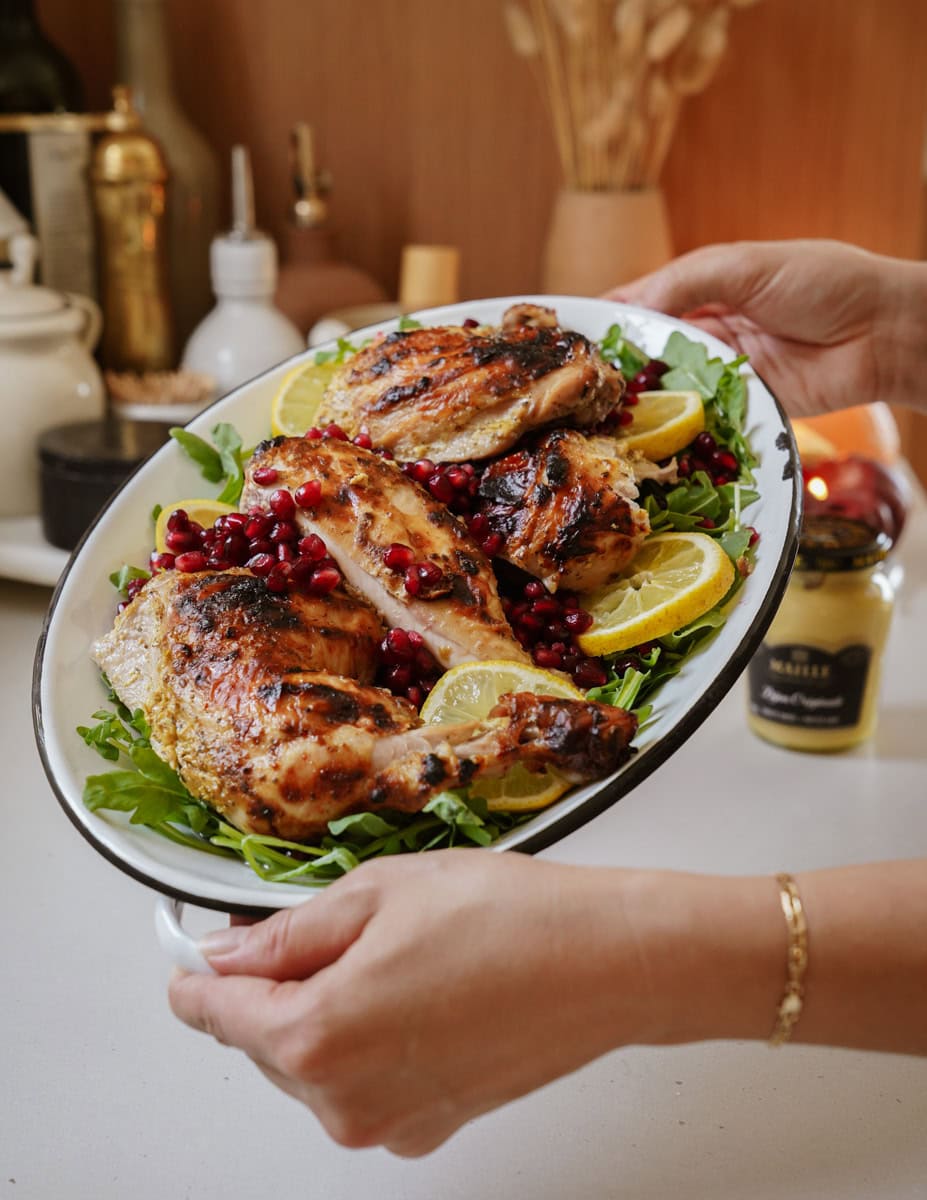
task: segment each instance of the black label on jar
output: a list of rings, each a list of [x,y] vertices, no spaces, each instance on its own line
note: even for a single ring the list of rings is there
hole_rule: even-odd
[[[833,729],[851,727],[858,723],[871,659],[871,648],[861,644],[848,646],[833,654],[811,646],[781,644],[772,646],[764,642],[750,663],[748,670],[751,711],[755,716],[782,724],[812,728]]]

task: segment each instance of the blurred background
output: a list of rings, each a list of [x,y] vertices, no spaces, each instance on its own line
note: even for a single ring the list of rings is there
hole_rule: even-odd
[[[94,356],[107,375],[107,402],[142,415],[154,378],[162,415],[175,420],[268,364],[244,353],[256,342],[277,362],[295,352],[318,320],[336,309],[334,331],[403,306],[537,290],[595,293],[679,252],[722,239],[832,237],[891,255],[926,259],[927,4],[914,0],[475,0],[462,5],[400,0],[0,0],[5,53],[3,111],[72,109],[111,116],[92,135],[83,169],[93,182],[85,234],[96,241],[92,283],[53,278],[53,243],[39,232],[38,281],[66,291],[91,293],[103,310],[103,336]],[[25,26],[59,61],[52,90],[9,87],[10,67]],[[246,275],[263,325],[238,328],[227,311],[200,326],[218,291],[242,287]],[[9,187],[9,133],[0,138],[0,185],[24,208],[43,209],[46,222],[59,220],[40,181]],[[927,421],[897,409],[902,451],[927,480]],[[280,250],[280,276],[266,240],[241,253],[241,230],[263,230]],[[898,447],[865,445],[866,437],[898,438],[882,426],[849,448],[893,456]],[[147,216],[131,270],[125,258],[142,205]],[[213,236],[232,230],[211,272],[208,263]],[[60,448],[51,448],[50,469],[61,467]],[[114,101],[113,88],[118,83],[132,88]],[[183,364],[183,378],[163,375]]]

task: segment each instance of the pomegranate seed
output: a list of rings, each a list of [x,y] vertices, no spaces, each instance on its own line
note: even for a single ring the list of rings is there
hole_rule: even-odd
[[[266,486],[274,484],[278,480],[279,474],[277,469],[271,466],[263,466],[255,469],[252,473],[252,477],[255,482],[262,486]]]
[[[418,595],[422,588],[422,583],[416,566],[412,565],[407,568],[404,573],[404,586],[407,593],[413,597]]]
[[[181,572],[188,573],[201,571],[206,569],[207,563],[206,555],[201,551],[197,550],[193,550],[176,555],[175,561],[175,568]]]
[[[478,540],[481,540],[490,533],[490,527],[488,519],[484,514],[476,514],[468,520],[468,529],[471,535]]]
[[[324,542],[317,534],[310,534],[299,539],[297,543],[297,548],[300,555],[310,559],[315,562],[319,562],[326,554],[326,547]]]
[[[736,474],[739,468],[738,462],[734,454],[728,450],[717,450],[711,457],[712,465],[731,474]]]
[[[581,634],[590,628],[593,623],[593,617],[589,613],[577,608],[577,609],[567,612],[564,617],[564,623],[569,630],[571,634],[576,635]]]
[[[541,646],[534,649],[533,656],[534,662],[539,666],[546,669],[559,669],[562,664],[562,655],[551,648]]]
[[[424,701],[424,693],[421,687],[416,685],[411,685],[406,691],[406,698],[418,709]]]
[[[625,409],[623,409],[618,414],[617,421],[619,426],[623,427],[627,426],[633,422],[633,414]]]
[[[415,652],[414,664],[421,675],[427,675],[435,669],[435,661],[428,650],[423,647]]]
[[[707,516],[706,516],[701,519],[700,524],[702,528],[711,529],[715,528],[715,524],[714,520]]]
[[[410,642],[409,636],[403,629],[393,628],[387,634],[383,644],[384,650],[398,661],[407,661],[414,656],[415,651]]]
[[[241,565],[249,555],[249,544],[246,538],[240,534],[231,534],[222,542],[222,554],[234,565]]]
[[[662,378],[670,369],[669,365],[664,361],[657,359],[651,359],[647,366],[647,371],[658,379]]]
[[[603,686],[607,681],[607,673],[596,659],[587,657],[580,660],[575,669],[573,675],[574,680],[579,687],[587,689]]]
[[[458,466],[454,466],[447,470],[446,475],[446,479],[455,490],[461,490],[468,489],[471,477],[465,470]]]
[[[692,460],[687,456],[681,456],[677,462],[677,472],[680,477],[685,478],[690,476],[692,472]]]
[[[316,562],[304,556],[300,556],[293,559],[290,563],[290,582],[296,585],[300,585],[308,582],[317,568]]]
[[[532,602],[531,612],[536,615],[542,617],[555,615],[560,613],[561,607],[560,602],[553,597],[543,597]]]
[[[272,527],[274,523],[273,518],[265,514],[256,517],[253,516],[248,519],[244,529],[245,536],[252,540],[265,537]]]
[[[307,509],[316,507],[321,499],[322,493],[322,484],[317,480],[308,480],[298,487],[294,495],[296,505],[303,509]]]
[[[269,536],[271,542],[276,543],[287,543],[294,542],[298,539],[299,533],[297,526],[291,520],[281,520],[274,525],[271,530]]]
[[[652,382],[652,378],[648,374],[646,367],[635,375],[629,386],[635,385],[635,391],[641,391],[650,390],[650,386]]]
[[[206,564],[209,569],[219,571],[227,571],[232,564],[220,553],[213,552],[208,555]]]
[[[462,327],[469,329],[476,328],[479,326],[479,322],[472,318],[466,318],[462,323]]]
[[[225,515],[223,519],[225,523],[225,527],[230,531],[243,531],[248,522],[248,517],[244,514],[240,512],[234,512]]]
[[[361,448],[369,450],[373,449],[373,442],[369,433],[363,427],[359,434],[353,440],[353,444]]]
[[[435,586],[443,581],[443,571],[437,564],[428,561],[417,564],[415,568],[423,585],[428,586]]]
[[[276,548],[276,555],[279,562],[285,562],[289,563],[295,560],[297,556],[296,552],[293,547],[289,542],[280,542]]]
[[[304,439],[312,441],[317,440],[321,440],[323,437],[323,431],[317,427],[311,427],[304,435]]]
[[[192,530],[186,529],[168,530],[165,536],[165,543],[168,549],[176,554],[194,550],[199,544],[199,540]]]
[[[269,506],[274,515],[283,520],[288,520],[295,514],[296,504],[291,493],[285,489],[277,489],[270,495]]]
[[[325,440],[329,440],[348,441],[349,439],[345,431],[337,424],[331,422],[323,431],[322,435]]]
[[[384,556],[385,565],[390,569],[396,571],[404,571],[414,563],[414,552],[411,547],[400,543],[392,543],[388,548]]]
[[[626,396],[630,394],[635,395],[640,392],[646,390],[646,384],[639,382],[637,377],[636,377],[626,382]]]
[[[714,437],[705,430],[696,436],[693,442],[693,447],[700,455],[709,456],[716,448],[716,443]]]
[[[568,611],[579,609],[579,601],[576,594],[568,592],[561,592],[559,595],[564,609]]]
[[[519,627],[523,630],[529,633],[540,633],[544,627],[544,622],[542,618],[529,612],[522,615],[518,620]]]
[[[435,464],[430,460],[426,459],[422,459],[408,465],[405,469],[408,475],[416,481],[424,485],[435,472],[436,468]]]
[[[747,528],[750,534],[748,546],[752,547],[760,540],[760,534],[754,527],[748,526]]]
[[[413,683],[413,675],[412,668],[407,665],[393,665],[387,673],[387,682],[390,687],[400,693],[404,692]]]
[[[155,552],[150,555],[149,562],[150,569],[155,573],[159,571],[172,569],[175,564],[175,558],[173,554],[164,552],[161,553]]]
[[[547,595],[547,591],[544,585],[538,580],[533,580],[526,584],[523,590],[526,597],[533,600]]]
[[[276,561],[272,555],[267,553],[255,554],[244,564],[253,574],[259,577],[266,577],[276,565]]]
[[[627,407],[633,407],[639,404],[638,393],[627,392],[623,398],[623,404]],[[621,410],[616,410],[616,420]]]
[[[175,531],[186,530],[189,526],[189,517],[185,510],[180,509],[176,509],[169,515],[166,526],[168,531]]]
[[[274,593],[282,593],[287,589],[289,576],[289,563],[277,562],[266,575],[265,582],[268,590]]]
[[[491,533],[482,543],[481,547],[484,553],[489,557],[496,555],[503,545],[504,541],[501,535],[497,533]]]
[[[273,553],[274,549],[274,545],[269,538],[259,538],[249,541],[249,551],[251,556],[263,553]]]
[[[410,646],[415,650],[420,649],[424,644],[424,637],[417,631],[411,630],[406,632]]]
[[[323,596],[327,595],[341,583],[341,573],[336,569],[327,567],[315,570],[309,582],[308,589],[313,595]]]
[[[136,596],[146,581],[144,578],[135,578],[128,581],[126,585],[126,592],[127,596],[130,600]]]
[[[129,601],[121,601],[117,606],[116,613],[122,613],[127,609],[129,605]]]

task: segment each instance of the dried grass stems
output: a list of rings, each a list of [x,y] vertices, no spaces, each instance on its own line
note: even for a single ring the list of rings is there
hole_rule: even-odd
[[[748,7],[758,0],[523,0],[504,4],[504,15],[513,49],[534,66],[551,115],[554,135],[567,186],[587,191],[637,189],[656,184],[668,153],[683,99],[706,88],[726,51],[730,10]]]

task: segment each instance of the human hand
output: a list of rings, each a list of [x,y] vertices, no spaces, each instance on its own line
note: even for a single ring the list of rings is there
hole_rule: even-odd
[[[203,948],[220,976],[177,975],[170,985],[174,1013],[187,1023],[245,1051],[272,1082],[310,1107],[336,1141],[349,1146],[383,1145],[402,1155],[422,1155],[437,1146],[467,1120],[564,1074],[620,1043],[646,1039],[650,1017],[648,989],[616,880],[632,882],[637,873],[565,867],[515,855],[462,850],[374,862],[361,867],[301,907],[282,911],[258,924],[221,931]]]
[[[910,404],[921,401],[915,382],[923,368],[927,334],[923,326],[927,267],[875,255],[834,241],[735,242],[708,247],[686,254],[651,274],[608,293],[609,298],[637,304],[689,320],[750,357],[751,363],[794,417],[879,399]]]

